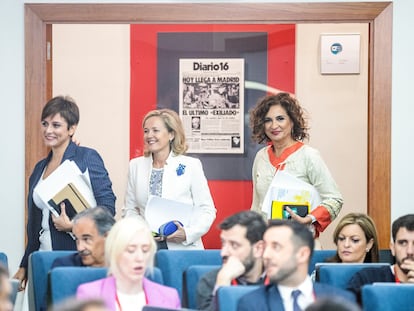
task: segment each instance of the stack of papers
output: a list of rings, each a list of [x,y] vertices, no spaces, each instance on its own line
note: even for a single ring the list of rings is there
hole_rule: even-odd
[[[192,205],[156,196],[150,196],[147,203],[145,210],[145,218],[149,225],[152,231],[158,233],[160,226],[170,221],[180,221],[185,228],[189,224],[190,216],[192,213],[193,206]]]
[[[50,211],[56,216],[60,216],[60,203],[64,202],[67,215],[71,218],[79,212],[87,208],[96,206],[96,200],[95,200],[90,181],[88,170],[82,173],[76,163],[70,160],[65,160],[57,169],[39,184],[36,188],[37,193],[44,203],[48,206]]]

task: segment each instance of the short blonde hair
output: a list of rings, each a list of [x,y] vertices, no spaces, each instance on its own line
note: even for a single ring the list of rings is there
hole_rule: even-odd
[[[149,118],[153,117],[157,117],[161,118],[169,133],[173,133],[174,137],[171,143],[171,149],[175,155],[182,155],[187,151],[188,147],[186,141],[184,130],[182,122],[178,114],[174,111],[170,109],[156,109],[158,110],[153,110],[147,113],[144,118],[142,124],[142,128],[144,128],[145,123]],[[144,155],[148,157],[151,154],[144,145]]]
[[[156,244],[151,231],[147,223],[143,220],[136,217],[127,217],[117,221],[109,232],[105,242],[105,259],[109,275],[115,275],[119,273],[118,262],[120,255],[124,252],[132,238],[137,235],[143,236],[147,237],[150,244],[150,255],[147,264],[147,270],[152,274],[154,263],[154,257],[156,250]]]

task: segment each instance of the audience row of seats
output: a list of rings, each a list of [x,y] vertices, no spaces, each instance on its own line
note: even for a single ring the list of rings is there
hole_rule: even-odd
[[[31,255],[29,261],[28,287],[29,293],[29,311],[39,311],[48,295],[52,303],[56,303],[69,296],[74,295],[79,284],[104,277],[108,271],[104,268],[86,268],[74,267],[56,268],[49,272],[53,262],[57,257],[68,255],[74,251],[62,251],[44,252],[38,251]],[[147,276],[157,282],[176,288],[181,296],[183,306],[189,308],[196,308],[196,289],[198,281],[205,273],[220,266],[222,262],[219,250],[178,250],[174,251],[160,250],[156,253],[154,275]],[[335,250],[319,250],[314,252],[309,269],[310,274],[316,267],[318,280],[338,286],[343,287],[350,275],[349,271],[342,270],[343,264],[339,268],[333,269],[341,273],[342,277],[336,277],[329,274],[330,269],[318,264],[325,261],[329,257],[334,256]],[[392,256],[387,252],[383,250],[382,261],[392,260]],[[226,297],[231,289],[224,289],[219,295]],[[231,301],[224,297],[221,301]]]
[[[51,269],[53,263],[56,258],[74,253],[72,251],[36,251],[29,257],[28,285],[29,311],[39,311],[48,302],[53,304],[58,303],[67,298],[75,295],[78,285],[106,277],[107,273],[107,268],[64,267],[58,267]],[[146,275],[149,279],[162,284],[164,283],[162,273],[159,268],[154,267],[153,272]]]
[[[315,276],[315,280],[322,283],[329,284],[342,289],[346,289],[348,283],[353,275],[357,272],[364,268],[369,267],[375,267],[390,266],[390,263],[351,263],[347,264],[339,263],[317,263],[315,268],[316,272]]]
[[[412,311],[414,304],[414,284],[388,283],[375,283],[371,285],[365,285],[362,290],[362,303],[363,311],[372,311],[376,310],[387,311]],[[257,286],[228,286],[224,287],[220,287],[217,292],[218,298],[218,304],[219,310],[232,311],[236,311],[239,299],[251,291],[257,288]]]
[[[155,259],[156,265],[162,272],[165,284],[178,289],[182,299],[183,305],[190,308],[195,308],[196,304],[195,291],[198,281],[202,275],[211,270],[218,267],[222,262],[220,250],[198,250],[192,251],[184,250],[171,252],[167,250],[159,250],[156,254]],[[325,261],[326,259],[335,256],[335,250],[315,250],[310,263],[308,271],[310,275],[315,269],[317,264]],[[393,257],[389,249],[380,251],[380,261],[389,264],[393,262]]]

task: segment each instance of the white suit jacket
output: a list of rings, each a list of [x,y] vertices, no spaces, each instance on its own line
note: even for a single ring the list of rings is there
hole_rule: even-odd
[[[190,219],[190,223],[184,229],[186,233],[187,240],[182,244],[172,243],[168,243],[168,249],[204,249],[201,238],[208,231],[216,216],[216,210],[200,160],[192,157],[170,153],[165,165],[162,182],[162,197],[168,199],[188,204],[193,205],[193,211]],[[149,195],[149,183],[152,167],[152,156],[146,157],[142,156],[131,160],[129,166],[128,183],[124,211],[124,216],[138,215],[144,218],[145,212],[145,208]],[[180,171],[179,166],[186,166]]]

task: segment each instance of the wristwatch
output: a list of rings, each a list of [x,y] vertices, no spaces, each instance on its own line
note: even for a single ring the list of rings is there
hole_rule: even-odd
[[[311,219],[311,224],[315,224],[313,223],[317,222],[317,220],[315,216],[311,214],[307,214],[307,217],[308,215]]]

